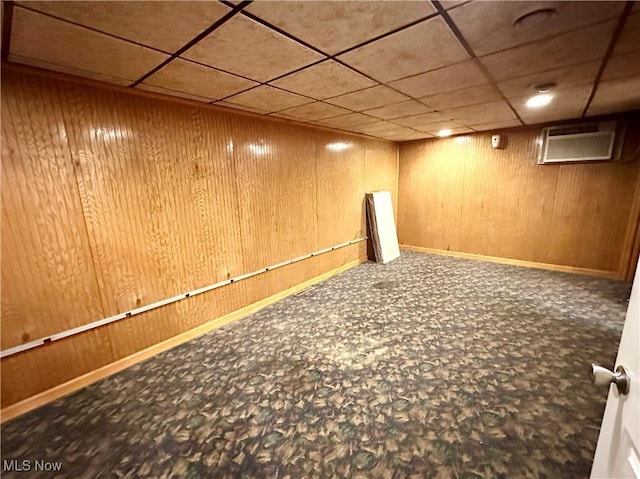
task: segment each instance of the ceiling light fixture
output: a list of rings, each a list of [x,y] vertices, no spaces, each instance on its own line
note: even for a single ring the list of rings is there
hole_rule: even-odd
[[[438,136],[441,137],[446,137],[451,136],[452,132],[450,129],[443,129],[438,132]]]
[[[538,93],[527,100],[526,106],[530,108],[537,108],[548,105],[553,99],[553,95],[549,92],[555,87],[555,83],[547,83],[539,85],[533,87]]]

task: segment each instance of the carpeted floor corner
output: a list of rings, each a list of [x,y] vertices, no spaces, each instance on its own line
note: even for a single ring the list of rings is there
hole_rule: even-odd
[[[602,279],[403,251],[401,258],[387,265],[365,263],[308,290],[97,383],[61,400],[2,425],[2,459],[62,461],[61,472],[4,472],[2,477],[185,478],[588,478],[608,390],[590,385],[588,373],[591,361],[613,366],[626,311],[629,285]]]

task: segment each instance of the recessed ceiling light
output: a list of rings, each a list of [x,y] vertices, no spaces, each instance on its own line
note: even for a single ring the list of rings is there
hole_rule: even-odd
[[[556,84],[552,82],[536,85],[533,88],[539,93],[528,99],[526,103],[527,107],[532,108],[537,108],[548,105],[553,99],[553,95],[550,93]]]
[[[450,129],[443,129],[438,132],[438,136],[441,137],[446,137],[451,136],[452,132]]]
[[[543,8],[527,12],[516,19],[513,25],[516,31],[527,31],[541,27],[547,22],[555,18],[557,14],[556,10],[552,8]]]
[[[548,105],[553,99],[553,94],[545,93],[535,95],[527,100],[526,106],[530,108],[537,108]]]

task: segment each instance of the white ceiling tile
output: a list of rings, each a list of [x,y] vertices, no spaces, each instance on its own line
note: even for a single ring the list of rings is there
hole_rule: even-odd
[[[169,89],[212,99],[221,99],[247,89],[257,86],[255,82],[188,61],[176,58],[144,81],[145,84]]]
[[[451,109],[456,107],[488,102],[501,99],[502,97],[499,91],[492,84],[487,84],[438,94],[421,98],[420,101],[428,105],[435,110]]]
[[[504,100],[500,100],[491,102],[456,108],[452,109],[442,110],[442,114],[465,125],[477,124],[509,120],[513,120],[517,118]]]
[[[538,108],[532,108],[525,106],[529,96],[522,97],[517,99],[509,99],[512,105],[525,124],[533,124],[561,120],[579,118],[582,114],[591,93],[592,85],[588,84],[568,88],[563,90],[553,91],[554,96],[553,100],[549,105]]]
[[[390,86],[399,90],[414,98],[419,98],[445,92],[488,83],[480,68],[472,61],[467,61],[390,83]]]
[[[472,133],[475,132],[471,129],[466,127],[456,127],[452,128],[448,128],[451,132],[449,136],[461,135],[462,134]],[[443,128],[436,128],[430,127],[432,128],[426,127],[428,133],[436,137]]]
[[[392,135],[388,138],[394,141],[400,142],[418,140],[424,139],[433,138],[433,135],[423,132],[411,131],[406,133],[398,133]]]
[[[589,116],[640,109],[640,76],[633,76],[610,81],[600,82],[588,111]]]
[[[280,113],[288,116],[310,120],[319,120],[338,116],[348,114],[351,112],[350,111],[339,107],[318,101],[319,102],[310,103],[281,111]]]
[[[93,1],[31,1],[18,3],[33,9],[129,40],[172,53],[179,49],[230,11],[230,8],[216,1],[182,1],[178,2],[160,1],[122,1],[118,2],[95,0]]]
[[[442,17],[438,16],[366,45],[338,57],[347,64],[381,82],[387,82],[443,67],[468,59],[468,54],[448,27]]]
[[[379,122],[350,127],[351,131],[356,131],[362,133],[373,135],[385,132],[389,132],[397,130],[400,128],[402,128],[397,125],[389,122],[383,121],[377,121]]]
[[[337,53],[425,17],[436,12],[430,2],[422,1],[338,1],[334,2],[324,1],[254,1],[245,9],[249,12],[302,40],[329,54]]]
[[[327,60],[294,73],[270,83],[286,90],[305,95],[313,98],[320,99],[336,96],[370,87],[376,85],[375,82],[332,60]]]
[[[271,113],[267,115],[266,116],[270,118],[277,118],[284,119],[297,122],[307,123],[311,122],[311,120],[299,117],[292,116],[281,112],[276,112],[278,113]]]
[[[351,114],[344,115],[337,117],[326,119],[320,120],[319,123],[329,126],[337,128],[342,128],[360,125],[370,123],[375,123],[379,121],[377,118],[372,117],[359,113],[349,113]]]
[[[283,35],[241,15],[236,15],[184,53],[181,56],[216,68],[262,82],[267,81],[281,75],[323,59],[323,56]]]
[[[440,0],[440,4],[446,9],[444,10],[448,10],[452,9],[469,2],[471,0]]]
[[[436,137],[441,130],[461,131],[467,127],[455,121],[451,120],[444,120],[437,122],[429,123],[424,125],[416,126],[415,129],[420,131],[429,133]]]
[[[507,120],[505,121],[485,123],[474,125],[470,125],[470,129],[471,128],[476,131],[485,131],[505,129],[517,127],[522,126],[522,123],[518,120]]]
[[[640,50],[636,51],[611,57],[608,61],[601,78],[601,81],[605,81],[632,76],[640,77]]]
[[[242,105],[253,108],[256,108],[262,111],[275,112],[301,105],[313,101],[308,98],[274,88],[269,86],[265,85],[246,91],[225,99],[226,102]]]
[[[409,127],[414,128],[420,127],[427,124],[430,124],[442,121],[446,121],[449,119],[438,112],[429,113],[418,115],[393,120],[394,123],[405,126]]]
[[[614,48],[613,53],[615,55],[632,52],[640,50],[640,10],[636,13],[633,13],[628,17],[619,37]],[[635,2],[636,10],[637,12],[640,2]]]
[[[406,101],[365,111],[366,114],[382,119],[389,120],[414,115],[431,112],[432,110],[423,104],[413,100]]]
[[[212,102],[211,98],[203,97],[183,92],[146,84],[143,83],[136,85],[135,89],[144,90],[171,96],[177,97],[208,103]]]
[[[132,43],[99,33],[16,6],[14,7],[9,60],[82,76],[120,83],[124,80],[135,81],[168,58],[168,55]]]
[[[615,28],[616,20],[612,20],[600,24],[563,34],[550,38],[486,56],[480,59],[494,79],[499,82],[508,79],[532,74],[543,71],[561,68],[603,58]]]
[[[508,79],[497,84],[499,88],[507,98],[512,98],[535,95],[538,92],[532,87],[547,83],[556,83],[555,91],[564,89],[575,86],[586,84],[593,83],[601,64],[601,60],[591,62],[537,73],[513,79]]]
[[[329,103],[356,111],[362,111],[390,104],[408,100],[406,96],[384,86],[381,85],[325,100]]]
[[[264,115],[271,113],[267,110],[258,108],[250,106],[245,105],[237,104],[227,101],[219,101],[214,103],[215,107],[216,106],[249,112]]]
[[[475,1],[464,5],[450,12],[450,16],[476,55],[480,56],[550,37],[619,16],[626,2],[604,1],[511,1],[507,2]],[[530,14],[544,8],[552,14],[552,18],[540,18]],[[524,20],[522,27],[515,26],[513,22],[525,15],[529,15],[528,20]]]

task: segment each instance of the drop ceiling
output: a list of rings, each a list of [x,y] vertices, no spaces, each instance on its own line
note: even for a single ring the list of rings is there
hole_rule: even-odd
[[[456,134],[497,129],[640,109],[640,4],[632,2],[444,1],[258,1],[250,2],[184,1],[54,1],[3,2],[3,58],[8,61],[100,80],[136,89],[148,90],[231,108],[398,141],[432,137],[444,127]],[[546,107],[534,110],[524,105],[538,84],[555,82],[554,101]]]

